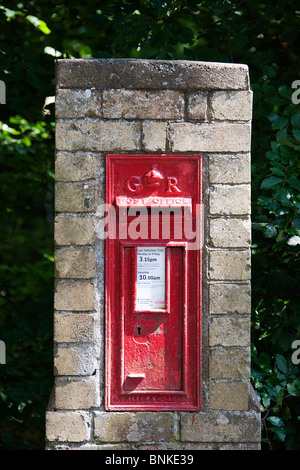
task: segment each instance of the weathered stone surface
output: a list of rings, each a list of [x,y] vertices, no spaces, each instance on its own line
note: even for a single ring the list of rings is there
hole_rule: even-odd
[[[249,284],[234,284],[218,283],[214,283],[209,286],[209,310],[211,314],[238,313],[251,313],[251,289]]]
[[[238,251],[230,250],[212,250],[209,254],[209,260],[208,277],[213,280],[249,280],[251,277],[251,259],[249,250]]]
[[[214,450],[215,446],[214,448],[215,445],[211,443],[183,443],[185,442],[181,443],[179,448],[183,450],[196,450],[201,451],[210,450]]]
[[[223,347],[211,349],[209,361],[209,375],[211,379],[249,379],[250,375],[250,352],[249,348]]]
[[[71,118],[94,117],[101,117],[101,95],[98,91],[93,89],[79,90],[62,89],[58,89],[56,93],[55,108],[57,117],[66,119]]]
[[[251,208],[250,185],[242,184],[240,185],[212,185],[210,189],[210,213],[213,215],[241,215],[250,214]]]
[[[210,219],[210,239],[212,247],[230,247],[234,248],[241,247],[249,247],[251,244],[251,223],[250,218],[245,219],[231,218],[218,218],[216,219]]]
[[[171,90],[167,90],[154,92],[153,91],[139,90],[112,89],[103,91],[103,117],[109,119],[152,119],[156,120],[165,119],[179,119],[183,118],[184,110],[184,96],[179,92]]]
[[[143,149],[147,151],[155,151],[153,152],[159,151],[164,152],[166,149],[166,141],[167,127],[167,123],[165,122],[146,121],[142,123],[142,141]]]
[[[66,343],[77,342],[91,342],[94,340],[95,328],[93,315],[89,314],[72,314],[70,313],[66,314],[58,313],[54,313],[54,341],[57,343],[61,343],[68,342]]]
[[[174,414],[166,412],[158,412],[154,413],[148,412],[141,412],[137,413],[131,412],[112,412],[108,413],[102,412],[96,412],[94,420],[94,432],[96,438],[104,442],[147,442],[173,441],[176,435],[175,427],[175,418]]]
[[[206,120],[207,118],[207,106],[208,94],[205,92],[197,92],[199,93],[194,93],[189,95],[188,98],[187,103],[187,113],[188,119],[193,120]]]
[[[86,410],[99,405],[99,393],[98,378],[95,376],[87,378],[71,380],[62,378],[56,379],[55,396],[55,405],[56,409],[73,410]]]
[[[101,159],[95,154],[87,152],[70,153],[68,152],[57,152],[56,156],[55,167],[55,178],[57,182],[83,181],[96,178],[97,174],[97,158]]]
[[[229,317],[225,316],[212,317],[212,319],[209,328],[209,346],[219,346],[232,347],[236,346],[245,347],[249,347],[250,343],[250,327],[249,318],[246,316],[233,316]]]
[[[69,212],[73,213],[80,212],[90,212],[94,211],[95,207],[95,187],[94,183],[90,182],[81,183],[79,182],[72,182],[70,183],[60,182],[56,183],[55,194],[55,208],[56,212]]]
[[[71,446],[63,447],[62,450],[95,450],[102,451],[100,450],[113,451],[114,451],[135,450],[135,446],[133,449],[131,444],[123,444],[117,443],[119,444],[102,444],[104,445],[98,444],[84,444],[78,447],[73,445]],[[110,458],[113,459],[112,455]]]
[[[56,376],[62,376],[66,375],[77,376],[89,376],[93,374],[97,368],[97,361],[95,348],[93,344],[86,344],[76,345],[72,344],[67,347],[58,345],[55,349],[54,360],[54,371]]]
[[[79,411],[66,411],[62,412],[48,411],[46,414],[46,432],[48,441],[75,442],[81,442],[87,440],[90,436],[91,418],[87,412]]]
[[[244,411],[248,410],[249,402],[249,384],[246,382],[225,382],[216,382],[210,383],[209,388],[209,399],[210,405],[213,410],[221,410]]]
[[[187,458],[184,463],[184,458],[180,453],[181,450],[213,450],[213,445],[207,443],[205,444],[192,443],[170,442],[167,443],[155,444],[145,444],[147,445],[139,444],[141,445],[135,444],[137,450],[155,450],[159,451],[166,450],[179,451],[173,459],[172,463],[175,465],[179,465],[183,463],[189,464]],[[155,464],[160,457],[153,456],[152,464]],[[167,456],[164,457],[167,459]],[[156,461],[154,460],[156,457]]]
[[[249,183],[251,179],[250,164],[250,154],[224,155],[214,155],[209,155],[209,179],[211,184],[217,183],[220,184],[234,184]]]
[[[132,151],[139,148],[140,136],[140,127],[139,123],[132,122],[106,121],[95,121],[76,120],[67,122],[57,122],[56,127],[56,146],[57,150],[72,151],[86,150],[95,151]]]
[[[54,297],[54,307],[56,310],[69,311],[90,311],[94,309],[95,303],[94,296],[95,298],[95,287],[91,282],[87,281],[61,281],[56,283]]]
[[[94,221],[92,217],[71,217],[57,216],[55,219],[54,234],[55,232],[55,241],[56,245],[62,246],[67,245],[90,245],[94,244],[95,238]]]
[[[232,152],[249,151],[251,143],[251,128],[249,124],[222,122],[215,121],[211,123],[174,122],[170,124],[170,133],[173,152],[185,152],[189,151],[202,152]]]
[[[252,116],[252,91],[248,90],[246,91],[217,91],[213,93],[211,101],[211,105],[212,109],[213,119],[220,120],[250,120]]]
[[[74,59],[57,59],[56,64],[56,83],[59,88],[75,88],[88,89],[94,87],[98,89],[116,88],[135,89],[174,89],[179,90],[220,89],[249,89],[248,65],[211,62],[159,60],[127,59],[100,59],[96,60]]]
[[[79,444],[81,443],[76,444],[72,443],[68,444],[64,444],[52,443],[45,449],[48,450],[55,450],[59,451],[63,450],[74,451],[82,450],[86,451],[93,450],[98,450],[97,445],[95,444]]]
[[[89,248],[63,248],[65,249],[56,250],[55,255],[55,278],[80,278],[87,279],[95,277],[95,253],[93,249]]]
[[[224,443],[226,444],[220,444],[216,446],[216,449],[219,450],[225,450],[229,451],[240,450],[238,451],[245,450],[253,450],[251,451],[257,450],[257,451],[261,450],[260,443],[244,443],[228,444]]]
[[[260,439],[260,417],[258,413],[252,412],[215,412],[205,413],[181,413],[181,439],[184,441],[209,442],[241,442],[258,442]]]

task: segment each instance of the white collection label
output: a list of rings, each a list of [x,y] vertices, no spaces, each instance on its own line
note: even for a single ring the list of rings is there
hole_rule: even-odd
[[[142,310],[165,309],[165,247],[137,247],[137,267],[136,290],[136,309],[140,311]]]

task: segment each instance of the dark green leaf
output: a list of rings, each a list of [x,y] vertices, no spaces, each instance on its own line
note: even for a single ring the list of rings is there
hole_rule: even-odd
[[[289,190],[285,189],[280,189],[276,194],[276,200],[282,203],[284,206],[289,207],[293,207],[293,203],[291,199],[291,193]]]
[[[275,176],[271,176],[263,180],[260,187],[263,189],[270,188],[280,183],[282,183],[282,178],[279,178]]]
[[[280,427],[281,428],[275,427],[271,427],[270,430],[271,431],[275,434],[276,438],[280,441],[284,441],[286,436],[286,432],[285,432],[284,428]]]
[[[300,190],[300,176],[296,176],[294,175],[286,180],[290,187],[291,186],[293,188],[298,190],[299,192]]]
[[[282,419],[276,416],[271,416],[267,418],[267,422],[268,420],[273,426],[280,427],[284,425],[282,424],[284,424]]]
[[[287,87],[283,85],[284,86],[280,86],[278,90],[280,95],[284,98],[286,98],[290,100],[291,99],[292,91],[290,87]]]
[[[288,369],[286,360],[282,355],[278,354],[276,356],[276,364],[280,371],[286,374],[288,373]]]
[[[287,385],[287,389],[290,395],[295,396],[300,396],[300,380],[295,380],[294,382]]]
[[[277,228],[273,225],[267,225],[264,231],[264,234],[267,238],[271,238],[276,237],[278,233]]]
[[[300,130],[298,129],[293,129],[293,135],[298,142],[300,142]]]
[[[280,155],[277,153],[272,151],[268,151],[266,154],[267,158],[269,158],[271,160],[278,160],[280,159]]]
[[[298,111],[294,114],[293,115],[291,119],[291,122],[292,126],[298,128],[296,129],[300,129],[300,111]]]
[[[276,73],[274,68],[270,66],[266,66],[268,65],[264,66],[263,66],[262,70],[263,72],[268,78],[275,77]]]
[[[286,126],[288,122],[288,118],[284,117],[278,117],[272,124],[273,129],[277,130],[282,129]]]

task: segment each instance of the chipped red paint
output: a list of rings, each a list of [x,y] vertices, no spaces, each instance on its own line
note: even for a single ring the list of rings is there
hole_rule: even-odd
[[[120,232],[115,238],[106,238],[106,279],[105,283],[106,305],[106,385],[105,407],[110,410],[199,410],[200,405],[201,275],[200,250],[189,250],[190,241],[183,236],[179,239],[175,239],[172,230],[168,239],[160,238],[152,240],[149,227],[149,238],[141,239],[120,238]],[[150,208],[155,200],[182,205],[174,200],[178,196],[183,201],[191,201],[193,218],[196,215],[195,206],[201,203],[201,157],[197,155],[107,155],[106,160],[107,187],[106,204],[113,204],[116,208],[118,220],[120,210],[127,210],[126,204],[116,203],[122,199],[133,200],[132,205],[139,206],[140,200],[149,201]],[[136,304],[137,292],[137,251],[139,247],[155,248],[160,247],[165,248],[165,302],[162,308],[152,308],[138,309]],[[128,217],[127,225],[133,220],[134,216]],[[147,212],[146,218],[157,217]]]

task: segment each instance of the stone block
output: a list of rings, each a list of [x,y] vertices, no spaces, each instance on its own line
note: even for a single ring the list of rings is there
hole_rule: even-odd
[[[90,311],[94,309],[95,305],[95,286],[91,282],[87,281],[60,281],[56,283],[54,297],[54,307],[56,310],[69,311]]]
[[[209,253],[209,262],[208,275],[209,279],[214,280],[249,280],[251,277],[251,258],[249,250],[211,250]]]
[[[53,449],[59,451],[66,451],[64,450],[71,451],[76,451],[81,450],[85,451],[96,450],[103,450],[97,448],[99,447],[95,444],[79,444],[81,443],[76,444],[72,443],[68,444],[56,444],[51,443],[51,450]]]
[[[245,219],[233,218],[219,218],[215,219],[210,219],[210,240],[211,246],[216,247],[229,247],[233,248],[244,247],[249,247],[251,244],[251,223],[250,218]]]
[[[57,150],[72,151],[86,150],[93,151],[133,151],[140,148],[140,124],[135,122],[105,121],[95,121],[76,120],[65,122],[57,122],[56,127],[56,146]]]
[[[251,288],[249,284],[234,284],[218,283],[214,283],[209,286],[209,310],[211,314],[238,313],[251,313]]]
[[[261,447],[259,442],[255,443],[246,443],[226,444],[221,444],[217,445],[217,449],[215,450],[223,450],[232,451],[236,450],[241,451],[250,450],[252,451],[257,450],[257,451],[261,450]]]
[[[86,181],[84,180],[95,179],[97,175],[97,155],[92,153],[86,152],[71,153],[65,152],[57,152],[56,156],[55,167],[55,178],[57,182]]]
[[[55,394],[55,408],[65,410],[87,410],[91,408],[99,406],[99,391],[98,378],[94,376],[89,378],[69,380],[71,379],[60,378],[56,379]]]
[[[151,121],[146,121],[142,123],[142,142],[143,148],[147,151],[152,151],[154,152],[159,151],[164,152],[166,149],[167,127],[167,122]]]
[[[171,90],[155,91],[115,89],[103,90],[103,117],[109,119],[151,119],[155,120],[168,119],[182,119],[184,114],[184,97],[180,92]]]
[[[208,96],[207,92],[197,92],[199,93],[194,93],[189,95],[187,101],[187,116],[189,120],[206,120],[207,118],[207,104]]]
[[[249,124],[234,123],[226,122],[215,122],[209,123],[194,123],[190,122],[170,123],[170,138],[173,152],[186,152],[190,151],[197,152],[234,152],[249,151],[251,143],[251,128]]]
[[[125,59],[99,59],[95,60],[81,59],[57,59],[56,64],[56,80],[58,88],[77,88],[86,89],[95,88],[100,90],[109,87],[113,89],[121,88],[130,89],[139,89],[160,90],[164,89],[181,90],[200,90],[226,89],[245,90],[249,89],[249,74],[247,65],[226,63],[193,61],[163,60]]]
[[[89,248],[64,248],[59,250],[57,249],[55,253],[55,278],[65,278],[69,279],[76,278],[80,278],[87,279],[95,277],[95,253],[93,249]]]
[[[209,388],[209,401],[210,405],[213,410],[245,411],[248,410],[249,404],[249,384],[246,382],[238,381],[230,381],[226,382],[222,381],[223,382],[214,382],[210,383]]]
[[[82,442],[89,439],[90,435],[91,421],[90,415],[86,412],[82,411],[63,411],[65,412],[48,411],[46,414],[46,433],[48,441],[73,442]]]
[[[66,314],[58,313],[54,313],[54,342],[58,343],[87,342],[92,342],[94,339],[95,330],[93,314],[72,314],[70,313]]]
[[[95,412],[94,427],[95,438],[104,442],[148,442],[173,441],[176,436],[176,425],[174,413],[162,412],[157,412],[153,413],[144,411],[136,413],[132,412]]]
[[[237,347],[250,347],[250,322],[248,316],[219,316],[217,317],[212,317],[209,328],[209,345],[212,346]]]
[[[72,212],[70,213],[90,212],[94,211],[95,207],[95,185],[91,181],[83,183],[77,182],[73,182],[69,183],[61,182],[56,183],[55,194],[55,208],[56,212]]]
[[[97,370],[97,361],[95,348],[93,344],[73,344],[66,346],[56,345],[54,357],[54,375],[59,376],[89,376],[94,374],[95,370]]]
[[[66,119],[71,118],[94,117],[101,117],[101,93],[94,89],[77,90],[67,89],[58,89],[56,93],[55,107],[56,117]]]
[[[217,155],[209,155],[209,180],[211,184],[217,183],[218,184],[235,184],[250,183],[251,178],[250,163],[250,154],[222,155],[215,154]]]
[[[218,120],[237,120],[246,121],[251,120],[252,114],[252,91],[248,90],[243,91],[217,91],[212,94],[211,103],[212,113],[213,119]]]
[[[243,215],[250,214],[251,210],[251,202],[250,185],[243,184],[239,185],[211,185],[209,194],[210,202],[210,213],[213,215]]]
[[[226,412],[216,411],[207,413],[203,412],[197,413],[181,413],[181,437],[182,441],[201,442],[232,442],[243,443],[260,442],[260,414],[252,411],[246,412]]]
[[[250,375],[250,348],[222,347],[220,348],[215,348],[210,350],[209,365],[209,377],[212,379],[249,379]]]
[[[55,219],[54,234],[55,232],[55,241],[56,245],[60,246],[69,245],[90,245],[94,244],[95,238],[94,221],[92,217],[71,217],[57,216]]]

